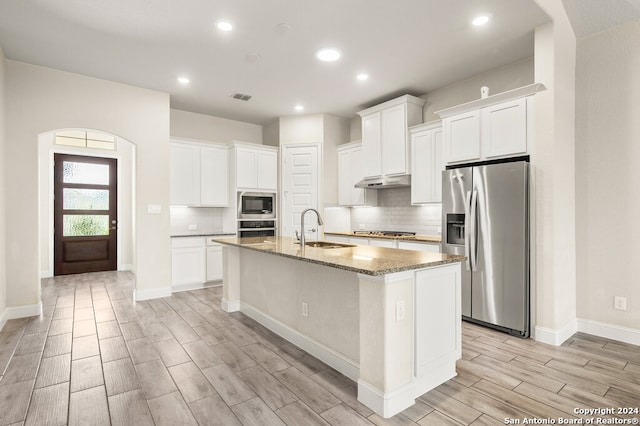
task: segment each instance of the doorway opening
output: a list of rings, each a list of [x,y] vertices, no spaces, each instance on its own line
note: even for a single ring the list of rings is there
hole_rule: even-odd
[[[64,154],[55,153],[54,158],[54,275],[61,275],[103,271],[112,271],[117,269],[117,226],[118,222],[117,193],[118,182],[117,159]]]

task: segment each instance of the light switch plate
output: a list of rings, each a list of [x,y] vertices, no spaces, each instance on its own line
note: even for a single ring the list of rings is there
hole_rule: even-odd
[[[161,205],[153,204],[149,204],[148,207],[148,214],[161,214],[162,212],[162,210]]]

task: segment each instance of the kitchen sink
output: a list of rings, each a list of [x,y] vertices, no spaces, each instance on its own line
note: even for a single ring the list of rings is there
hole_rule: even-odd
[[[323,248],[327,249],[334,248],[342,248],[355,247],[355,245],[351,244],[338,243],[327,241],[309,241],[304,244],[307,246],[317,248]]]

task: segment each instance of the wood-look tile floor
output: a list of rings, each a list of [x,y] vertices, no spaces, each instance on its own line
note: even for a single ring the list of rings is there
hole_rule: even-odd
[[[640,348],[578,333],[561,347],[553,347],[528,340],[523,340],[463,322],[463,357],[458,363],[458,376],[419,398],[414,406],[385,421],[357,401],[355,383],[240,313],[228,314],[220,310],[220,287],[179,293],[168,298],[132,303],[133,274],[118,272],[59,277],[42,281],[43,316],[9,321],[0,333],[0,424],[75,425],[284,425],[469,425],[505,425],[505,419],[576,418],[575,408],[640,407]]]

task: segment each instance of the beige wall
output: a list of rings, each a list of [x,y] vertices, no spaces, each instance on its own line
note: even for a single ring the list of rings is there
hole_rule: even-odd
[[[300,143],[300,144],[311,143],[322,143],[324,127],[324,114],[315,114],[313,115],[301,115],[280,117],[279,122],[279,130],[280,136],[279,141],[280,145]]]
[[[5,94],[5,58],[2,50],[0,47],[0,329],[3,325],[3,322],[6,305],[6,251],[5,222],[5,175],[6,171],[5,156],[5,110],[4,106]]]
[[[535,80],[545,85],[548,89],[536,95],[534,124],[535,142],[532,148],[532,181],[534,212],[532,239],[535,245],[532,260],[535,283],[536,310],[534,319],[536,339],[551,343],[559,344],[576,331],[576,255],[575,156],[575,62],[576,40],[561,2],[554,0],[537,0],[538,4],[553,18],[553,23],[538,29],[535,35]]]
[[[175,109],[171,109],[170,114],[170,133],[172,137],[176,137],[190,139],[226,143],[236,140],[246,142],[261,144],[263,143],[262,126],[254,124],[195,113]]]
[[[6,156],[12,160],[7,163],[6,172],[18,185],[7,185],[6,203],[17,208],[6,210],[7,230],[7,306],[37,305],[40,298],[38,236],[38,134],[62,128],[90,128],[112,133],[136,144],[135,236],[136,288],[138,297],[152,297],[170,292],[171,262],[169,232],[169,95],[158,92],[7,60],[6,103],[11,106],[6,113]],[[147,205],[161,205],[161,214],[147,214]]]
[[[427,101],[423,109],[423,121],[427,122],[441,119],[435,112],[436,111],[458,105],[480,98],[480,87],[485,86],[489,87],[490,95],[492,95],[534,83],[534,59],[531,57],[496,68],[461,81],[429,92],[421,97]]]
[[[275,119],[275,120],[268,124],[263,127],[263,144],[277,147],[279,146],[280,136],[280,132],[279,130],[280,126],[279,119]]]
[[[576,84],[576,127],[577,267],[577,318],[640,330],[640,290],[637,263],[640,258],[640,223],[638,219],[640,208],[639,188],[640,176],[640,119],[640,23],[634,22],[595,35],[578,42]],[[613,309],[615,296],[627,297],[627,312]]]

